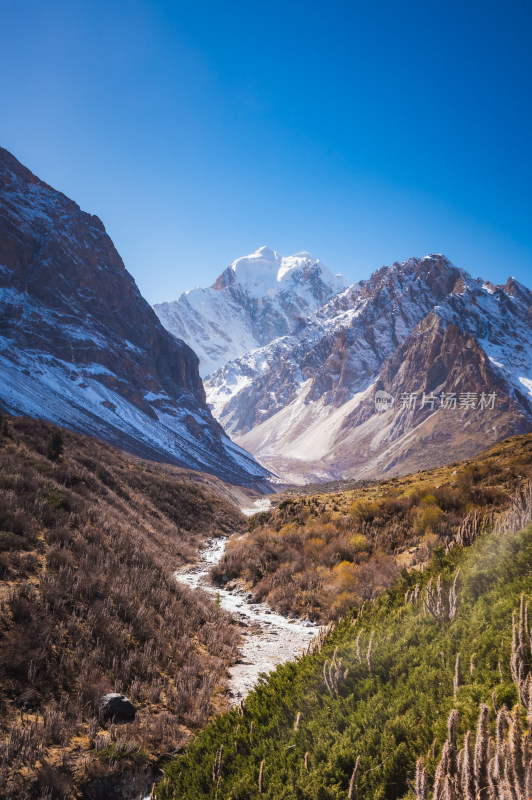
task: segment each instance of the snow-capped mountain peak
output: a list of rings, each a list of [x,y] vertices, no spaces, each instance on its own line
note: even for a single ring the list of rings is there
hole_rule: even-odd
[[[283,260],[282,255],[267,247],[262,247],[252,254],[237,259],[229,266],[234,274],[236,282],[252,297],[258,298],[273,293],[277,292]]]
[[[335,275],[317,259],[308,252],[304,251],[285,257],[268,247],[264,246],[251,254],[237,259],[228,268],[234,275],[233,283],[237,283],[241,289],[251,297],[258,299],[262,297],[274,295],[284,290],[293,281],[300,282],[303,275],[313,273],[317,274],[325,285],[339,291],[347,286],[348,282],[340,275]],[[216,289],[225,288],[225,283],[219,279],[212,286]]]
[[[164,326],[173,334],[187,342],[199,356],[201,375],[205,376],[226,363],[254,349],[268,344],[276,338],[291,333],[300,321],[348,286],[348,281],[340,275],[335,275],[323,264],[306,251],[285,257],[269,247],[261,247],[252,254],[238,258],[223,271],[210,288],[189,290],[176,301],[158,304],[154,308]]]

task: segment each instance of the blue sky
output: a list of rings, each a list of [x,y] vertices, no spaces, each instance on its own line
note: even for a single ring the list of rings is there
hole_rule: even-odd
[[[351,279],[365,278],[382,264],[439,251],[472,273],[501,283],[511,274],[532,286],[532,99],[532,4],[527,0],[470,2],[392,1],[357,2],[164,2],[157,0],[58,1],[0,0],[3,36],[0,51],[0,142],[38,175],[101,217],[131,273],[149,302],[173,299],[188,287],[210,284],[229,262],[266,244],[286,255],[305,249]]]

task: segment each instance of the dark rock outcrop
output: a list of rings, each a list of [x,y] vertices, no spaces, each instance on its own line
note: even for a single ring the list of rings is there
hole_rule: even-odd
[[[102,721],[125,722],[133,722],[136,716],[136,708],[130,700],[122,694],[116,693],[109,693],[102,697],[99,702],[99,713]]]

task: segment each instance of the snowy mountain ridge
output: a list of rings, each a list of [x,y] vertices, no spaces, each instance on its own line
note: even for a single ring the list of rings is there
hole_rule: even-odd
[[[441,256],[428,256],[423,259],[414,259],[379,270],[368,280],[352,285],[332,298],[302,321],[296,333],[278,338],[263,348],[256,348],[213,373],[205,381],[207,399],[217,418],[223,419],[223,424],[238,435],[247,432],[252,424],[241,428],[232,418],[230,400],[247,385],[289,359],[292,389],[298,384],[306,384],[319,362],[310,357],[314,351],[321,352],[329,341],[339,336],[349,336],[351,348],[361,350],[360,364],[355,361],[353,372],[354,386],[350,380],[343,382],[347,394],[353,394],[368,380],[376,375],[385,358],[393,353],[397,347],[434,305],[434,294],[418,276],[428,264],[428,279],[434,278],[431,258],[441,259],[447,270],[446,281],[439,294],[435,283],[436,297],[445,294],[453,287],[460,276],[460,271]],[[396,297],[401,297],[401,314],[397,313]],[[334,372],[328,376],[330,381],[340,377]],[[257,408],[257,413],[271,413],[270,403],[268,412]],[[371,332],[372,342],[368,344],[367,339]],[[349,352],[350,359],[355,358],[354,353]]]
[[[298,329],[230,362],[207,377],[205,386],[211,409],[233,438],[288,481],[381,475],[391,469],[418,468],[444,462],[452,452],[454,461],[506,436],[532,428],[532,292],[512,279],[500,287],[474,278],[441,255],[429,255],[378,269],[369,279],[338,293],[300,322]],[[404,394],[422,396],[423,392],[469,392],[479,398],[484,392],[498,393],[499,403],[491,415],[481,414],[478,408],[451,415],[418,407],[414,414],[398,405],[384,414],[375,414],[374,396],[377,389],[389,392],[397,400]]]

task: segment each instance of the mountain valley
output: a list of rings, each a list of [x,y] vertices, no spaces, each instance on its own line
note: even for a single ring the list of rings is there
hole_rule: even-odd
[[[532,517],[532,434],[511,439],[467,462],[384,482],[369,482],[331,493],[307,495],[296,489],[273,498],[275,507],[245,518],[236,505],[265,506],[257,497],[207,475],[127,456],[104,443],[35,420],[5,417],[0,422],[0,590],[0,724],[7,738],[0,745],[0,779],[5,798],[139,798],[152,784],[160,768],[188,744],[186,759],[196,759],[195,750],[216,741],[221,729],[236,737],[238,757],[255,759],[256,741],[240,721],[254,719],[257,732],[269,742],[267,717],[278,707],[281,743],[298,712],[287,710],[286,680],[307,683],[310,694],[295,700],[311,727],[316,703],[322,703],[323,658],[330,669],[332,648],[351,642],[354,616],[367,617],[364,631],[381,608],[412,591],[418,575],[425,586],[428,575],[463,556],[485,574],[476,539],[495,543],[507,553],[506,569],[523,576],[528,544],[491,532],[507,519],[517,531]],[[101,698],[109,691],[122,692],[136,705],[136,720],[109,725],[97,715]],[[180,768],[188,797],[216,797],[216,782],[203,784],[203,765],[216,757],[206,753],[191,767]],[[272,797],[279,797],[276,776],[283,762],[271,749],[268,772]],[[170,767],[164,784],[155,784],[153,797],[166,798],[177,773]],[[296,656],[292,662],[256,680],[255,664],[281,663]],[[226,754],[221,772],[225,782],[242,768]],[[301,617],[333,622],[326,629],[301,625]],[[205,547],[226,551],[220,559],[201,560]],[[256,764],[245,782],[247,796],[253,796]],[[309,770],[319,756],[307,740]],[[298,649],[308,643],[314,655],[298,656]],[[214,721],[197,740],[195,736],[214,715]],[[230,696],[229,685],[248,696]],[[319,784],[329,787],[329,779],[320,774]],[[509,566],[516,552],[521,566]],[[243,738],[232,727],[239,719]],[[218,716],[238,700],[237,709]],[[343,693],[334,694],[343,710]],[[397,765],[402,787],[406,775]],[[466,555],[474,542],[477,555]]]
[[[0,150],[0,796],[6,800],[341,800],[429,800],[483,800],[528,800],[532,791],[532,644],[529,620],[532,504],[532,292],[512,278],[499,286],[473,277],[438,253],[393,264],[352,285],[305,251],[287,257],[265,247],[228,265],[210,287],[149,308],[100,221]],[[476,773],[470,774],[474,725]]]

